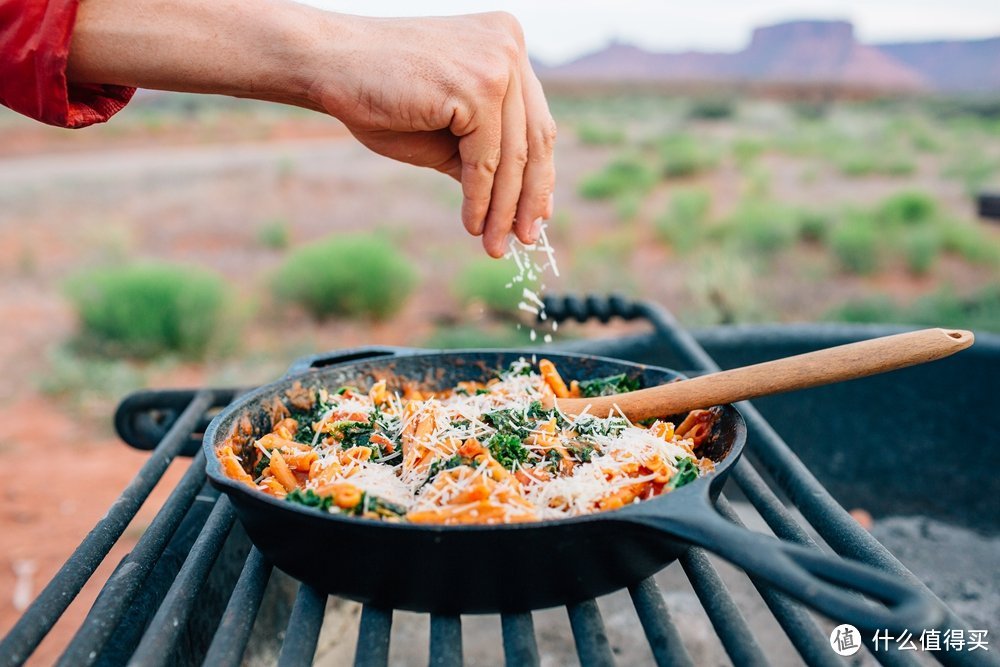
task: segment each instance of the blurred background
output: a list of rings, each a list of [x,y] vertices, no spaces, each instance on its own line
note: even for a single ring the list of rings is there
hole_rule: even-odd
[[[990,3],[967,0],[946,5],[903,2],[800,4],[713,2],[696,7],[634,2],[505,3],[521,22],[561,132],[556,153],[559,184],[548,232],[561,273],[541,279],[550,292],[615,292],[658,300],[691,326],[772,321],[878,321],[1000,330],[1000,225],[977,214],[977,196],[1000,191],[1000,14]],[[110,419],[117,399],[140,386],[253,385],[274,379],[297,354],[374,343],[440,347],[528,345],[531,322],[516,308],[521,294],[505,287],[516,272],[512,262],[490,260],[460,226],[460,188],[446,177],[369,154],[333,119],[298,109],[232,99],[141,91],[128,107],[104,126],[74,131],[46,127],[0,109],[0,466],[31,460],[32,473],[9,477],[1,490],[0,633],[4,633],[146,459],[115,440]],[[324,2],[326,9],[383,15],[456,13],[497,8],[485,2]],[[122,554],[141,533],[163,498],[153,497],[117,548]],[[96,578],[63,620],[78,625],[101,581]],[[566,326],[556,339],[593,335],[594,331]]]

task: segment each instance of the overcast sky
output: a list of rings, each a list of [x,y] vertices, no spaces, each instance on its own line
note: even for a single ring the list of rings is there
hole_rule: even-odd
[[[615,38],[655,50],[737,50],[746,44],[752,27],[798,18],[851,19],[862,42],[1000,36],[1000,0],[802,0],[793,3],[780,0],[658,0],[511,0],[504,2],[485,0],[304,0],[311,4],[337,11],[375,16],[444,15],[506,9],[522,21],[531,54],[550,65],[599,48]]]

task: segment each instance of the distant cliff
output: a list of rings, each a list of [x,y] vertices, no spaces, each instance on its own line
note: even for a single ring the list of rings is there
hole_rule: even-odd
[[[655,53],[627,44],[614,42],[604,49],[559,66],[542,68],[541,74],[545,79],[567,81],[680,82],[729,82],[833,85],[896,92],[944,91],[953,92],[1000,92],[1000,37],[986,40],[867,45],[857,41],[852,24],[845,21],[810,21],[789,22],[755,29],[748,47],[736,53],[689,52],[675,53]]]

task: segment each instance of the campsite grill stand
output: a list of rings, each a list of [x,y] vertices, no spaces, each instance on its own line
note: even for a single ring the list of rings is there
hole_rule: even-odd
[[[118,431],[129,444],[152,452],[139,473],[0,644],[0,665],[19,665],[27,660],[114,545],[176,456],[194,456],[194,461],[129,555],[122,560],[58,662],[73,667],[94,664],[241,664],[257,617],[276,613],[261,605],[272,568],[238,528],[229,502],[206,484],[200,440],[210,416],[240,393],[233,389],[139,392],[124,400],[115,418]],[[748,453],[735,468],[732,481],[778,537],[820,549],[810,534],[818,534],[832,550],[905,578],[917,586],[923,585],[835,501],[751,404],[739,405],[751,432]],[[719,369],[697,341],[664,310],[652,303],[590,297],[549,299],[546,312],[555,320],[645,319],[654,326],[652,335],[571,343],[568,349],[655,364],[651,350],[667,350],[691,373]],[[730,660],[738,666],[769,664],[767,652],[704,550],[693,548],[679,561]],[[635,641],[647,641],[658,666],[695,664],[652,577],[629,590],[640,623],[634,629]],[[815,665],[841,665],[845,662],[831,650],[828,634],[808,610],[755,581],[760,596],[804,662]],[[279,620],[286,628],[278,662],[285,667],[309,664],[315,653],[328,597],[301,584],[287,617]],[[578,656],[582,665],[613,665],[614,657],[597,603],[593,600],[566,608]],[[366,606],[361,613],[355,664],[368,667],[387,664],[393,611]],[[502,615],[503,652],[508,665],[539,664],[532,614]],[[431,615],[428,650],[431,666],[461,665],[463,657],[461,617]],[[944,665],[997,664],[994,651],[943,651],[933,654]],[[878,650],[870,654],[884,665],[917,665],[912,652]],[[971,629],[950,611],[940,629]],[[723,514],[739,522],[725,494],[718,503]],[[793,514],[779,496],[787,497],[801,514]]]

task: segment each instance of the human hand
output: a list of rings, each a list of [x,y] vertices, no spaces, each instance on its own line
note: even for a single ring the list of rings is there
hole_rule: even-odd
[[[552,152],[557,131],[541,87],[529,63],[521,28],[514,17],[504,12],[453,17],[381,19],[324,14],[337,43],[329,45],[335,52],[316,74],[308,95],[316,105],[341,120],[362,143],[379,154],[411,164],[433,168],[460,180],[463,192],[462,222],[471,235],[482,236],[485,249],[492,257],[502,257],[511,231],[524,243],[536,242],[541,221],[552,216],[552,194],[555,177]]]

